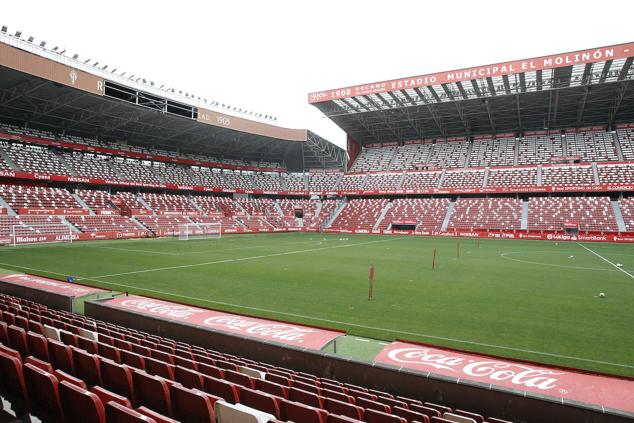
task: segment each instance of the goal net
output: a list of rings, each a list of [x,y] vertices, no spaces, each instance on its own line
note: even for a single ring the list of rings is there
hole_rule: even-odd
[[[14,246],[23,244],[44,243],[59,243],[64,242],[73,243],[73,231],[71,227],[62,223],[53,224],[49,223],[24,222],[19,225],[12,225],[10,233],[10,245]]]
[[[178,235],[180,240],[201,239],[216,239],[221,238],[222,227],[221,223],[202,223],[194,224],[188,223],[179,225]]]

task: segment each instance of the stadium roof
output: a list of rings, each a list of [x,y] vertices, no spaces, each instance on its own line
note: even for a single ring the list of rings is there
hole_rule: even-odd
[[[285,162],[289,170],[297,171],[309,168],[344,167],[347,157],[344,150],[308,130],[283,128],[270,123],[225,113],[212,103],[205,106],[199,98],[187,97],[124,77],[95,66],[44,48],[6,33],[0,33],[0,122],[10,122],[18,125],[110,141],[123,141],[130,144],[188,153],[201,153],[223,158]]]
[[[362,144],[489,134],[597,126],[611,127],[615,123],[634,121],[634,90],[631,83],[634,78],[634,42],[618,45],[436,73],[310,93],[307,100],[341,127],[349,136]]]

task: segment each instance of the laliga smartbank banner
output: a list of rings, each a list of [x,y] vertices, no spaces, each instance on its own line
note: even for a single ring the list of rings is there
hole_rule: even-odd
[[[400,342],[394,342],[381,351],[375,359],[376,362],[428,373],[481,383],[486,386],[490,385],[554,397],[565,401],[575,401],[628,412],[634,412],[634,381],[601,375],[577,372],[565,369],[551,368],[531,363],[517,362],[504,359],[461,352],[423,345]]]
[[[217,331],[240,335],[259,340],[263,340],[310,349],[319,350],[336,338],[344,334],[343,332],[299,325],[291,323],[273,321],[222,312],[138,296],[130,296],[113,299],[105,302],[107,306],[174,322],[205,328],[212,331]]]
[[[304,129],[293,129],[280,127],[225,114],[224,114],[200,108],[198,110],[198,121],[203,123],[247,133],[259,135],[283,140],[305,142],[307,139],[307,131]]]
[[[103,79],[91,74],[34,54],[11,46],[0,42],[0,65],[38,77],[95,94],[100,95],[104,95],[104,83]]]
[[[310,104],[357,96],[430,86],[439,84],[493,77],[576,65],[620,59],[634,56],[634,42],[611,46],[528,59],[474,67],[392,80],[354,86],[336,89],[310,93],[308,100]]]

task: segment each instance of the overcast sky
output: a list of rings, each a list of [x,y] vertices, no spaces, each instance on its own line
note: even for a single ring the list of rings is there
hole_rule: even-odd
[[[282,126],[310,129],[343,147],[346,142],[343,132],[306,101],[310,92],[402,77],[634,41],[634,0],[604,3],[593,1],[444,1],[348,1],[344,0],[294,1],[233,0],[221,1],[154,1],[22,0],[1,2],[0,24],[8,26],[10,31],[22,30],[23,38],[33,35],[37,41],[46,40],[49,47],[60,46],[71,56],[75,53],[138,76],[210,99],[276,116]]]

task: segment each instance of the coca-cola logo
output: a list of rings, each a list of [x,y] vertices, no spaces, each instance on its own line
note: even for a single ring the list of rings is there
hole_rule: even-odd
[[[511,363],[500,361],[476,361],[460,357],[447,355],[424,348],[414,348],[408,347],[390,350],[387,357],[396,362],[428,366],[436,369],[459,373],[469,376],[489,379],[493,381],[507,381],[513,384],[544,390],[555,389],[558,378],[554,377],[565,373],[544,369],[534,368],[516,363]]]
[[[186,319],[197,314],[206,312],[206,310],[199,309],[192,307],[181,305],[168,304],[150,300],[140,300],[133,299],[124,301],[120,304],[124,307],[132,308],[148,312],[154,314],[164,315],[169,317]]]
[[[281,340],[302,342],[301,339],[305,336],[316,332],[315,330],[281,323],[268,323],[246,319],[236,316],[217,316],[208,318],[204,321],[205,325],[233,331],[237,331],[268,338]]]

